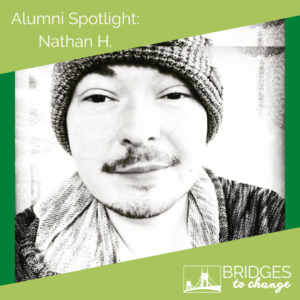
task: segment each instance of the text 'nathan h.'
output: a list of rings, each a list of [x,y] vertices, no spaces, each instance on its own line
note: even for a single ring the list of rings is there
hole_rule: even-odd
[[[121,262],[133,259],[218,243],[284,230],[284,200],[273,191],[252,186],[217,177],[211,170],[204,168],[203,154],[205,148],[217,133],[222,119],[222,87],[218,74],[208,58],[209,41],[202,36],[195,37],[90,57],[56,64],[54,68],[52,104],[52,123],[57,139],[64,149],[73,157],[78,171],[62,184],[50,197],[25,210],[16,217],[16,282]]]

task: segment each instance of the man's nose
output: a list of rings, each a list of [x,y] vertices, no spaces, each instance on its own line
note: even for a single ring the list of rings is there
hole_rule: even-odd
[[[160,139],[160,130],[158,122],[158,117],[156,112],[154,108],[144,103],[132,105],[124,110],[122,114],[123,121],[121,124],[119,135],[119,140],[122,145],[139,147],[145,145],[150,141],[154,141]]]

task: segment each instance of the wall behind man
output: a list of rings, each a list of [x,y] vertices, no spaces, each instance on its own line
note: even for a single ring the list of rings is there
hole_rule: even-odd
[[[213,41],[212,56],[220,74],[224,88],[224,120],[216,139],[209,145],[207,153],[207,165],[220,176],[238,181],[272,189],[284,197],[285,191],[285,46],[285,25],[284,20],[274,21],[206,35]]]
[[[210,168],[219,176],[271,189],[284,196],[285,190],[285,152],[284,85],[284,21],[280,20],[206,35],[212,41],[214,46],[210,50],[213,61],[220,75],[224,89],[224,116],[223,123],[218,134],[214,140],[209,143],[205,156],[205,166]],[[16,72],[16,213],[20,212],[41,199],[48,197],[60,184],[64,180],[70,176],[76,169],[72,159],[58,144],[52,131],[50,115],[51,109],[51,76],[53,65],[50,65]]]

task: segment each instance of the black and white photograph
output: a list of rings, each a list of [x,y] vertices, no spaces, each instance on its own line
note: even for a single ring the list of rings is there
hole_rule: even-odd
[[[285,230],[285,24],[284,20],[268,22],[209,34],[190,37],[23,70],[16,72],[16,154],[15,167],[16,189],[16,282],[45,277],[236,240]]]

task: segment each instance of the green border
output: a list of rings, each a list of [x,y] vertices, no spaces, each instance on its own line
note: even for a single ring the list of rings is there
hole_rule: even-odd
[[[111,265],[37,279],[14,284],[10,284],[0,287],[0,299],[56,300],[77,299],[81,300],[90,299],[136,299],[140,300],[151,299],[182,299],[186,300],[195,299],[223,300],[228,299],[256,300],[277,299],[298,299],[300,288],[300,277],[299,242],[300,228],[289,230],[223,243],[160,255]],[[237,277],[247,285],[242,289],[233,289],[233,283],[235,279],[233,275],[228,280],[222,276],[221,285],[221,293],[201,294],[183,294],[183,267],[192,265],[239,266],[256,266],[260,269],[264,266],[278,266],[277,270],[284,266],[290,266],[291,277],[280,277],[281,272],[271,278],[260,278],[260,282],[275,283],[283,283],[287,281],[291,284],[290,288],[284,289],[279,293],[275,293],[274,289],[254,288],[248,288],[248,283],[256,281],[248,276],[244,279]]]
[[[15,72],[0,74],[1,107],[2,114],[0,118],[1,138],[2,142],[1,149],[1,165],[0,180],[2,189],[1,206],[1,211],[2,211],[0,219],[1,236],[0,259],[0,285],[15,283],[15,238],[14,229],[15,207],[15,179],[14,175],[15,153],[15,121]]]
[[[299,90],[300,82],[299,78],[300,62],[300,40],[299,36],[300,26],[300,16],[286,19],[286,200],[286,223],[285,228],[290,229],[300,227],[300,219],[299,215],[300,209],[300,200],[298,194],[299,178],[298,171],[300,168],[300,161],[299,157],[300,149],[300,142],[298,139],[298,128],[300,128],[299,122],[300,102]]]
[[[20,0],[8,1],[0,13],[1,42],[0,73],[4,73],[29,68],[110,52],[182,38],[260,23],[300,15],[300,1],[290,0],[282,2],[271,0],[260,0],[242,1],[238,0],[214,1],[192,1],[186,0],[178,4],[170,1],[152,0],[146,4],[141,0],[111,1],[101,1],[97,6],[93,0],[75,1],[70,6],[70,1],[52,0],[41,6],[39,0],[24,1]],[[111,15],[130,15],[135,12],[137,25],[129,24],[123,25],[117,28],[107,25],[85,25],[81,27],[69,24],[69,13],[88,16],[110,11]],[[74,48],[70,46],[66,47],[62,45],[58,47],[47,47],[43,42],[39,48],[39,39],[41,35],[44,39],[65,38],[67,34],[69,38],[90,38],[94,41],[92,47]],[[64,24],[49,25],[48,22],[32,25],[15,22],[11,24],[16,13],[23,19],[22,15],[25,14],[25,21],[29,15],[32,23],[32,16],[45,15],[64,15]],[[98,35],[103,38],[109,36],[108,45],[102,44],[98,48]]]
[[[0,225],[2,229],[2,238],[0,250],[0,285],[14,283],[14,217],[15,213],[14,202],[14,186],[15,182],[14,177],[14,141],[15,135],[14,131],[15,95],[15,72],[0,74],[0,83],[2,98],[2,111],[1,124],[2,132],[1,136],[3,141],[2,148],[2,165],[1,180],[3,189],[2,198],[2,215],[0,219]],[[286,229],[290,229],[300,227],[300,219],[298,215],[300,210],[300,202],[297,196],[298,174],[297,172],[300,167],[300,160],[297,159],[299,151],[300,143],[297,139],[296,130],[298,126],[300,106],[298,87],[299,85],[299,78],[298,71],[300,68],[299,52],[300,46],[299,32],[300,28],[300,16],[286,19],[286,111],[287,121],[286,150],[286,167],[287,171],[286,176],[287,181],[286,188],[286,196],[287,200],[286,211]]]

